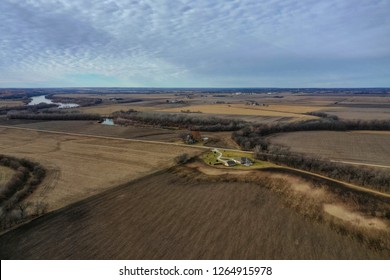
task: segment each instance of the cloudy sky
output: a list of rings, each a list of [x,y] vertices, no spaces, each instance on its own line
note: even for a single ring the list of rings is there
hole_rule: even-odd
[[[53,87],[76,86],[184,87],[390,87],[390,0],[182,0],[0,0],[0,87]]]

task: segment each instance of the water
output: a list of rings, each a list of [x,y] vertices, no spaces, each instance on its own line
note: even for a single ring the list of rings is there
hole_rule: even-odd
[[[41,103],[50,104],[55,104],[59,105],[59,108],[70,108],[79,107],[79,105],[74,103],[56,103],[52,102],[49,98],[48,100],[45,95],[40,95],[42,96],[36,96],[32,97],[32,100],[26,105],[36,105]]]
[[[104,118],[102,124],[105,125],[114,125],[114,123],[113,119],[109,118]]]

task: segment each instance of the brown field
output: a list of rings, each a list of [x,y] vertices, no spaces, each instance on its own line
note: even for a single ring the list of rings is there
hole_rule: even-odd
[[[18,127],[61,132],[72,133],[76,133],[101,136],[116,137],[130,139],[155,140],[158,141],[175,142],[180,140],[179,134],[185,131],[184,130],[174,129],[166,129],[150,127],[132,126],[122,127],[124,126],[115,126],[103,125],[95,121],[33,121],[17,120],[14,122],[8,121],[8,124]]]
[[[44,121],[8,120],[3,115],[0,119],[0,153],[33,160],[43,165],[48,170],[45,179],[26,201],[48,203],[48,213],[0,235],[0,259],[7,259],[390,259],[390,202],[388,196],[307,172],[275,166],[262,169],[214,168],[194,159],[186,165],[175,166],[175,157],[181,154],[199,155],[205,147],[179,145],[182,141],[179,136],[184,130],[167,129],[145,126],[106,126],[93,121]],[[218,95],[204,94],[189,96],[185,92],[160,94],[64,94],[63,97],[103,98],[101,105],[68,109],[105,115],[116,111],[134,109],[140,111],[164,112],[199,111],[203,117],[238,118],[248,121],[265,123],[298,121],[318,118],[305,113],[319,111],[339,116],[344,119],[390,119],[389,102],[390,96],[292,94],[288,93],[245,95],[231,93]],[[291,147],[292,151],[325,157],[337,161],[375,165],[390,168],[390,132],[361,131],[347,132],[312,131],[276,134],[269,137],[271,142]],[[231,132],[204,132],[201,137],[210,137],[209,145],[221,148],[240,149],[231,138]],[[12,176],[13,170],[0,166],[0,187]],[[136,103],[119,104],[112,97],[144,100]],[[245,103],[255,101],[266,106],[250,106]],[[6,106],[16,101],[0,101],[0,107]],[[187,104],[166,101],[183,100]],[[144,141],[171,142],[167,143],[148,143]],[[92,136],[73,135],[87,134]]]
[[[14,173],[15,171],[12,169],[4,166],[0,166],[0,188],[6,184],[10,179]]]
[[[193,154],[198,152],[197,148],[141,143],[128,141],[66,135],[12,129],[0,128],[0,153],[20,157],[24,157],[40,163],[47,169],[48,173],[44,181],[33,194],[30,198],[33,201],[43,201],[49,204],[49,210],[57,209],[64,206],[120,184],[146,175],[168,167],[174,164],[174,158],[183,153]]]
[[[279,106],[280,105],[260,106],[254,106],[239,104],[214,104],[212,105],[198,105],[175,108],[171,108],[162,110],[159,111],[172,112],[181,112],[181,110],[188,110],[196,112],[199,111],[203,113],[209,114],[213,114],[236,115],[274,117],[295,118],[300,120],[311,119],[316,118],[316,117],[304,115],[302,113],[318,110],[322,109],[323,107],[294,106],[289,106],[285,105]]]
[[[37,121],[15,120],[9,120],[5,121],[0,119],[0,125],[14,126],[16,127],[68,133],[72,133],[122,138],[168,142],[183,143],[183,141],[180,137],[180,134],[188,132],[188,130],[178,129],[166,129],[147,126],[114,126],[102,125],[95,121]],[[207,137],[211,140],[205,145],[212,147],[230,148],[235,149],[240,149],[239,145],[231,139],[231,132],[202,132],[201,137]]]
[[[122,111],[127,111],[131,109],[139,111],[143,111],[147,112],[151,111],[155,111],[158,107],[153,107],[148,105],[144,105],[144,106],[135,103],[133,104],[111,104],[94,106],[78,108],[76,109],[84,113],[95,113],[105,115],[109,115],[113,113],[114,112],[124,110]]]
[[[0,236],[0,259],[389,259],[390,253],[388,249],[375,249],[375,245],[363,242],[343,231],[339,231],[325,221],[320,222],[307,218],[302,211],[295,210],[294,204],[288,202],[288,196],[282,195],[281,190],[286,188],[281,180],[273,188],[282,188],[275,192],[264,182],[266,174],[259,173],[257,183],[229,178],[212,177],[189,171],[184,167],[149,176],[108,191],[42,217]],[[304,191],[309,192],[312,188],[308,183],[296,178],[296,193]],[[323,197],[323,190],[313,191],[310,195],[314,197]],[[302,204],[303,199],[294,202],[308,211],[310,204]],[[333,212],[341,209],[326,209]]]
[[[80,108],[77,110],[87,113],[97,113],[107,115],[117,111],[133,109],[138,111],[149,112],[165,112],[180,113],[187,110],[194,112],[200,112],[204,115],[209,115],[214,116],[216,115],[233,118],[240,118],[245,120],[258,122],[261,121],[270,121],[285,119],[304,120],[317,118],[313,116],[304,115],[304,113],[328,109],[328,107],[318,106],[286,105],[282,105],[274,104],[266,106],[253,106],[242,104],[205,104],[199,105],[197,101],[191,100],[190,105],[168,104],[164,100],[156,103],[145,102],[130,104],[110,104],[88,107]]]
[[[0,108],[3,107],[7,107],[20,106],[24,105],[24,102],[20,100],[6,100],[0,99]]]
[[[168,93],[164,94],[152,94],[154,93],[146,94],[129,93],[123,94],[107,94],[104,93],[100,94],[55,94],[56,97],[63,97],[84,98],[99,98],[104,100],[108,100],[112,98],[120,98],[139,99],[152,100],[161,99],[178,98],[172,93],[173,94]]]
[[[380,131],[375,134],[372,130],[368,133],[359,131],[349,132],[323,131],[307,131],[305,132],[300,132],[284,133],[276,135],[270,137],[271,142],[290,147],[292,151],[302,153],[324,157],[335,160],[377,165],[390,166],[390,135]]]
[[[99,97],[105,99],[103,104],[96,106],[79,108],[78,110],[89,113],[96,113],[108,115],[116,111],[133,109],[138,111],[177,112],[184,110],[189,110],[193,112],[201,112],[205,115],[235,118],[239,118],[247,121],[268,123],[276,121],[283,121],[287,122],[292,121],[312,119],[316,117],[304,115],[306,113],[319,111],[338,116],[340,119],[356,119],[371,120],[378,119],[382,120],[390,118],[390,113],[389,108],[383,105],[388,104],[389,96],[373,96],[327,95],[309,95],[289,94],[285,94],[278,94],[278,96],[283,96],[283,98],[276,98],[272,95],[263,94],[251,95],[243,95],[227,94],[222,97],[211,95],[195,95],[189,99],[183,95],[177,96],[174,94],[139,94],[111,95],[110,96],[81,94],[80,97]],[[107,100],[112,97],[131,98],[140,98],[144,101],[130,104],[117,104]],[[188,104],[174,104],[166,103],[166,100],[176,100],[174,99],[184,100]],[[254,101],[267,106],[255,106],[245,105],[249,101]],[[227,104],[214,104],[217,102],[224,102]]]
[[[322,111],[329,114],[338,116],[341,119],[351,120],[355,119],[366,120],[390,120],[390,108],[383,108],[372,106],[367,107],[346,107],[330,108]]]

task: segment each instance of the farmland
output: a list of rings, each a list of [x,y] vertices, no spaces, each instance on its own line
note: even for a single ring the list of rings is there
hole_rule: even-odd
[[[46,170],[44,181],[16,208],[30,204],[48,206],[46,210],[9,226],[18,226],[0,234],[0,256],[4,259],[309,259],[390,259],[390,207],[388,189],[380,179],[378,185],[370,185],[368,178],[384,175],[390,165],[390,132],[386,130],[386,120],[390,119],[388,102],[390,95],[385,93],[359,94],[337,91],[329,95],[295,90],[261,90],[257,92],[229,90],[148,90],[131,93],[117,89],[64,90],[41,89],[59,100],[84,100],[87,105],[68,109],[46,108],[12,108],[22,115],[64,115],[62,120],[12,119],[10,109],[4,109],[0,117],[0,154],[29,159],[42,165]],[[350,167],[358,163],[365,164],[372,173],[356,172],[352,169],[335,169],[321,161],[307,156],[288,164],[283,159],[294,159],[292,151],[344,162]],[[1,104],[25,104],[31,95],[27,89],[19,93],[8,92]],[[363,122],[353,131],[342,131],[343,125],[351,125],[353,119],[383,121],[371,123],[384,131],[360,130],[369,122]],[[67,120],[67,114],[100,113],[96,120]],[[223,158],[236,159],[238,165],[227,167],[218,163],[213,148],[220,150]],[[0,166],[0,185],[8,182],[14,171]],[[114,125],[99,124],[101,117],[121,119]],[[187,144],[187,135],[197,135],[198,143]],[[313,131],[285,132],[294,127],[315,129]],[[336,124],[340,131],[317,131],[322,124],[335,130]],[[245,156],[254,164],[245,166],[238,161]],[[330,173],[315,170],[319,161]],[[345,171],[362,174],[357,180]],[[299,162],[303,162],[315,169],[307,168]],[[87,100],[98,99],[99,105]],[[15,217],[16,210],[8,216]],[[114,113],[121,110],[130,112]]]
[[[390,134],[380,131],[361,131],[347,132],[325,131],[308,131],[304,132],[281,133],[270,137],[271,142],[289,147],[295,152],[304,153],[323,157],[335,160],[377,165],[390,166]]]
[[[99,124],[97,121],[26,121],[20,122],[18,119],[13,122],[9,121],[8,124],[12,124],[17,127],[61,132],[78,133],[101,136],[116,137],[128,139],[136,139],[153,140],[173,142],[180,140],[179,134],[185,131],[184,130],[164,129],[151,127],[117,126],[111,126]]]
[[[0,108],[3,107],[7,107],[20,106],[24,104],[22,101],[18,100],[0,100]]]
[[[198,105],[161,110],[167,112],[180,112],[183,110],[187,110],[209,114],[224,114],[235,115],[272,117],[304,119],[310,119],[315,117],[304,115],[302,113],[313,111],[314,107],[292,106],[284,106],[272,105],[265,107],[260,106],[256,107],[247,105],[233,104],[216,104],[214,105]],[[323,107],[319,107],[320,110]]]
[[[9,168],[4,166],[0,166],[0,187],[4,186],[10,179],[12,176],[14,172],[15,171]]]
[[[333,108],[333,107],[323,110],[323,112],[337,116],[342,119],[353,120],[353,119],[370,120],[386,120],[390,119],[390,115],[389,108],[379,108],[372,105],[368,107],[343,107]]]
[[[0,153],[20,157],[24,157],[41,163],[48,171],[47,177],[30,198],[31,201],[42,200],[49,204],[49,210],[57,209],[112,187],[146,175],[168,167],[174,164],[174,158],[182,153],[197,154],[197,148],[175,147],[162,147],[156,144],[138,143],[121,140],[111,140],[107,139],[75,136],[1,128]]]
[[[283,94],[280,99],[272,96],[264,95],[251,95],[250,97],[243,95],[228,95],[221,97],[212,95],[202,96],[194,96],[189,99],[184,98],[185,104],[171,104],[166,102],[181,98],[173,94],[156,95],[150,94],[136,94],[132,95],[124,95],[123,98],[138,98],[143,100],[142,102],[122,104],[107,102],[108,98],[103,95],[90,95],[90,97],[103,98],[103,105],[81,108],[81,112],[91,113],[110,114],[116,111],[132,109],[145,112],[168,112],[179,113],[183,111],[196,112],[211,116],[215,115],[239,118],[248,121],[258,122],[291,121],[308,120],[316,117],[306,115],[306,113],[313,112],[323,112],[337,116],[342,119],[383,120],[390,118],[390,113],[387,107],[382,105],[388,103],[389,97],[367,96],[352,97],[348,96],[330,96],[322,95],[316,96]],[[80,96],[83,97],[88,97],[88,93]],[[116,95],[109,95],[112,99]],[[252,104],[259,104],[254,106]]]
[[[227,176],[207,176],[183,167],[169,170],[161,174],[150,175],[131,183],[89,198],[42,217],[12,231],[0,236],[0,255],[2,259],[194,259],[386,259],[390,257],[388,250],[379,250],[347,234],[340,234],[325,222],[320,223],[307,218],[298,210],[292,210],[289,196],[281,195],[285,183],[277,179],[270,180],[265,173],[261,175],[262,180],[256,179],[257,183],[242,180]],[[319,197],[328,201],[321,191],[310,191],[313,187],[296,178],[296,188],[311,193],[312,198]],[[306,204],[304,211],[322,212],[311,208]],[[272,191],[272,188],[279,188],[279,192]],[[325,209],[333,213],[335,209]],[[381,233],[382,237],[386,237],[386,233]]]

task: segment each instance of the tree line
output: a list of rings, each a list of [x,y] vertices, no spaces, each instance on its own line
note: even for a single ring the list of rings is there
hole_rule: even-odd
[[[54,94],[50,94],[45,97],[53,102],[60,103],[65,103],[63,104],[69,103],[73,103],[77,104],[82,107],[97,105],[102,103],[102,99],[100,98],[79,97],[65,97],[57,96]]]
[[[272,134],[279,133],[302,131],[311,131],[322,130],[337,131],[360,130],[390,130],[390,120],[371,120],[367,121],[361,120],[341,120],[327,117],[319,119],[303,121],[294,123],[261,124],[251,125],[253,126],[247,126],[241,130],[233,133],[232,138],[244,149],[248,150],[252,149],[261,142],[263,137],[268,136]]]
[[[2,229],[9,227],[27,217],[27,208],[31,206],[31,204],[22,202],[24,199],[29,196],[42,181],[44,179],[46,172],[44,168],[39,163],[6,155],[0,155],[0,165],[13,169],[15,172],[9,181],[0,187],[0,225]],[[43,213],[46,209],[44,204],[40,203],[36,203],[35,207],[34,214],[38,215]]]
[[[249,150],[254,149],[256,159],[265,160],[275,163],[320,174],[336,179],[376,189],[385,192],[390,192],[390,172],[377,169],[367,168],[334,162],[324,159],[292,152],[286,147],[270,143],[266,137],[272,134],[277,133],[300,131],[327,130],[334,131],[361,130],[390,130],[390,120],[374,120],[370,121],[354,120],[341,120],[325,114],[321,119],[305,121],[294,123],[272,124],[262,124],[247,126],[239,131],[233,132],[232,137],[240,146],[243,150]]]
[[[17,119],[38,120],[100,120],[102,119],[100,115],[99,114],[79,113],[60,113],[56,112],[58,113],[10,113],[6,115],[10,119]]]
[[[352,183],[358,185],[367,187],[378,190],[382,192],[390,193],[390,173],[387,171],[379,169],[375,169],[349,165],[337,162],[333,162],[319,157],[311,156],[306,155],[289,151],[288,148],[277,145],[269,145],[266,147],[259,145],[255,149],[254,154],[255,158],[272,162],[278,164],[319,174],[335,179]]]
[[[44,109],[55,108],[59,106],[55,104],[53,104],[39,103],[41,104],[31,105],[18,106],[6,107],[0,108],[0,115],[3,115],[14,112],[14,111],[30,113],[36,113],[40,110]]]
[[[147,112],[140,112],[133,110],[121,111],[113,113],[114,122],[121,125],[144,124],[162,127],[176,127],[199,131],[234,131],[243,128],[247,123],[243,121],[235,119],[225,119],[213,117],[208,117],[183,114],[169,113]]]

